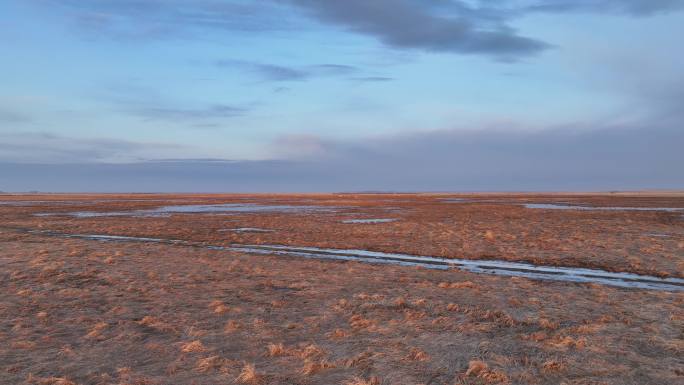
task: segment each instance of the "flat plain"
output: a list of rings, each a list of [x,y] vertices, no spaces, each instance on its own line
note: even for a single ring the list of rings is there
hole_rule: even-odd
[[[53,385],[96,384],[503,384],[684,384],[684,277],[684,193],[661,193],[577,194],[375,194],[239,195],[0,195],[0,383]],[[493,274],[450,267],[410,266],[391,260],[337,260],[328,258],[352,253],[398,255],[597,270],[606,273],[626,273],[674,282],[669,289],[639,288],[640,277],[631,280],[635,287],[554,279],[530,279],[511,267]],[[264,247],[288,248],[296,253],[262,253]]]

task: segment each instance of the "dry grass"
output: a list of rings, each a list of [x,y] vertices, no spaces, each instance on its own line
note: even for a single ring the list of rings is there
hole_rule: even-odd
[[[565,366],[562,362],[554,360],[545,361],[542,365],[543,370],[547,372],[557,372],[562,371],[565,367]]]
[[[346,338],[350,336],[351,334],[343,329],[337,328],[331,332],[326,335],[331,339],[337,340]]]
[[[206,348],[202,342],[198,340],[190,342],[189,342],[182,345],[181,350],[184,353],[197,353],[206,351]]]
[[[225,362],[225,360],[219,356],[215,355],[215,356],[206,357],[198,360],[196,366],[196,370],[200,372],[206,372],[214,370],[217,370],[221,369]]]
[[[306,359],[303,367],[301,371],[302,374],[307,376],[315,374],[327,369],[334,368],[337,366],[325,359],[319,360],[314,360]]]
[[[107,329],[108,325],[106,322],[99,322],[86,334],[85,338],[90,339],[95,339],[101,336],[102,333]]]
[[[409,353],[408,358],[409,360],[414,361],[426,361],[430,360],[430,356],[427,353],[420,349],[416,348],[412,348]]]
[[[245,384],[257,385],[262,383],[262,377],[257,372],[253,364],[245,364],[242,369],[240,373],[236,379],[236,382],[240,383]]]
[[[488,364],[483,361],[479,360],[473,360],[469,362],[467,371],[465,373],[465,377],[475,377],[479,378],[483,380],[487,383],[496,384],[506,384],[510,382],[509,378],[506,374],[499,370],[494,370],[489,367]]]
[[[364,379],[360,377],[355,377],[350,380],[344,383],[346,385],[379,385],[383,382],[377,377],[371,377],[368,379]]]
[[[488,366],[484,361],[478,360],[473,360],[469,362],[468,368],[465,374],[465,376],[469,377],[472,376],[478,376],[488,370]]]
[[[209,306],[215,314],[223,314],[228,312],[231,310],[229,306],[226,305],[222,302],[218,300],[214,300],[216,301],[211,302]]]
[[[169,324],[153,316],[148,315],[142,318],[138,323],[139,325],[160,331],[161,332],[174,332],[175,328]]]
[[[475,288],[476,286],[473,282],[467,281],[463,282],[454,282],[450,283],[446,282],[442,282],[437,285],[441,288],[454,289],[471,288]]]
[[[473,274],[456,270],[438,271],[416,268],[250,255],[227,251],[129,242],[104,242],[49,237],[2,228],[0,232],[0,369],[0,384],[102,385],[231,384],[380,384],[405,385],[428,384],[507,384],[553,385],[561,383],[621,385],[627,383],[672,384],[682,382],[684,366],[679,358],[684,350],[684,294]],[[2,225],[78,233],[123,235],[192,240],[209,244],[266,243],[369,250],[474,258],[497,258],[639,271],[652,270],[679,276],[682,270],[680,237],[684,232],[684,222],[669,213],[573,212],[541,212],[510,205],[443,204],[434,196],[383,196],[344,195],[303,197],[253,196],[230,197],[194,196],[191,203],[207,203],[266,200],[280,204],[302,204],[302,198],[376,217],[388,204],[399,208],[396,223],[367,226],[340,225],[338,213],[312,214],[272,213],[220,215],[181,214],[163,218],[110,218],[34,217],[33,213],[59,210],[53,207],[0,207]],[[135,202],[75,205],[62,209],[78,211],[143,209],[166,203]],[[278,228],[278,232],[266,234],[227,234],[217,230],[231,226]],[[594,203],[628,205],[640,202],[584,196]],[[670,238],[648,238],[639,234],[656,231],[674,235]],[[650,205],[671,206],[680,201],[662,199]]]
[[[67,379],[66,378],[56,377],[41,378],[30,375],[26,381],[28,384],[43,385],[79,385],[74,382]]]
[[[293,350],[292,354],[302,359],[306,359],[320,357],[326,354],[321,348],[314,344],[308,344],[300,349]]]
[[[274,344],[272,343],[267,346],[267,356],[273,357],[286,355],[287,354],[287,350],[283,344],[282,343]]]
[[[225,334],[231,334],[237,331],[241,328],[241,324],[237,321],[233,320],[228,320],[224,326],[223,330]]]

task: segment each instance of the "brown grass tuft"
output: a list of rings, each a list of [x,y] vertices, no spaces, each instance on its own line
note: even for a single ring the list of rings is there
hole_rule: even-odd
[[[370,351],[366,351],[358,354],[352,358],[345,360],[345,366],[349,368],[356,367],[361,367],[368,366],[371,362],[371,360],[374,354]]]
[[[414,361],[427,361],[431,358],[430,357],[427,353],[420,349],[416,348],[412,348],[409,353],[408,358],[409,360]]]
[[[555,360],[551,360],[544,362],[542,366],[543,370],[547,372],[555,372],[563,370],[565,366],[563,363]]]
[[[557,336],[554,340],[549,342],[550,345],[559,348],[570,348],[583,349],[586,345],[586,339],[583,337],[578,339],[568,336],[563,337]]]
[[[76,354],[75,353],[71,347],[72,346],[67,345],[63,345],[65,346],[62,346],[57,354],[59,356],[73,356]]]
[[[149,316],[142,317],[144,318],[136,323],[140,324],[139,325],[153,329],[163,332],[169,332],[174,331],[174,328],[170,325],[166,323],[155,317],[147,315]]]
[[[468,363],[469,364],[468,368],[465,374],[467,377],[474,376],[472,377],[477,376],[484,372],[488,369],[488,365],[483,361],[479,360],[473,360]]]
[[[338,328],[337,327],[334,331],[327,334],[329,338],[334,339],[342,339],[347,337],[351,334],[342,329]]]
[[[304,366],[300,372],[304,375],[311,375],[322,371],[328,369],[337,367],[334,364],[326,360],[312,360],[306,359]]]
[[[261,376],[257,373],[254,364],[245,364],[242,370],[236,380],[239,383],[246,384],[250,384],[254,385],[259,384],[263,381],[262,380]]]
[[[559,326],[558,322],[553,322],[545,318],[540,318],[538,322],[539,326],[545,329],[554,330],[558,328]]]
[[[479,376],[489,383],[493,383],[506,384],[510,382],[508,376],[504,373],[500,371],[496,370],[490,370],[484,372]]]
[[[212,309],[213,312],[217,314],[223,314],[228,312],[231,310],[229,306],[225,305],[222,301],[218,300],[214,300],[209,304],[209,308]]]
[[[470,281],[465,281],[463,282],[454,282],[450,283],[446,282],[442,282],[438,285],[440,288],[451,289],[474,288],[477,286],[472,282]]]
[[[381,384],[381,380],[377,377],[373,376],[375,377],[372,377],[367,380],[364,379],[359,377],[355,377],[349,381],[345,382],[345,385],[379,385]]]
[[[506,374],[498,370],[494,370],[490,369],[488,365],[484,361],[478,360],[473,360],[469,362],[469,366],[465,374],[465,377],[476,377],[482,379],[487,383],[493,383],[506,384],[510,382],[510,380]]]
[[[309,344],[295,353],[295,355],[303,359],[307,359],[311,358],[318,357],[325,355],[325,352],[315,344]]]
[[[427,304],[427,300],[423,298],[421,298],[414,300],[412,303],[414,306],[419,307],[425,306]]]
[[[267,346],[267,356],[273,357],[277,356],[281,356],[287,354],[287,350],[283,344],[282,343],[274,344],[272,343]]]
[[[214,313],[218,314],[222,314],[226,313],[230,311],[230,307],[222,304],[214,308]]]
[[[76,383],[65,378],[59,377],[52,377],[44,378],[34,377],[30,374],[28,380],[27,378],[27,383],[31,384],[42,385],[77,385]]]
[[[224,365],[225,360],[219,356],[211,356],[206,358],[200,359],[197,362],[196,366],[196,370],[202,372],[206,372],[219,369]]]
[[[104,330],[109,326],[106,322],[99,322],[92,328],[88,334],[86,334],[85,338],[90,339],[94,339],[100,337],[100,336]]]
[[[224,329],[224,333],[226,334],[230,334],[235,332],[241,328],[241,324],[238,322],[234,320],[230,320],[225,324]]]
[[[408,307],[408,303],[406,299],[403,297],[398,297],[393,301],[393,305],[398,308],[404,308]]]
[[[37,343],[32,341],[22,340],[20,341],[13,341],[10,345],[12,349],[30,350],[34,349],[37,345]]]
[[[185,353],[191,353],[202,352],[206,351],[206,347],[203,345],[201,341],[197,340],[185,344],[182,346],[181,351]]]
[[[361,315],[357,314],[350,317],[349,322],[350,326],[355,329],[362,329],[370,327],[373,325],[373,321],[370,320],[362,317]]]

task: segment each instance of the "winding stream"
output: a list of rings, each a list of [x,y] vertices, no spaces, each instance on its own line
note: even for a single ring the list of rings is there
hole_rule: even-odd
[[[405,266],[415,266],[432,269],[446,270],[454,268],[471,272],[532,279],[587,283],[595,283],[626,288],[633,288],[672,291],[684,291],[684,279],[676,278],[660,278],[652,276],[629,273],[618,273],[597,269],[535,265],[528,263],[513,262],[498,260],[479,260],[433,257],[352,249],[321,248],[301,246],[232,244],[228,246],[217,246],[199,242],[170,239],[90,234],[68,234],[48,231],[28,230],[29,234],[110,242],[132,242],[155,243],[202,248],[212,250],[226,250],[252,254],[285,256],[332,260],[353,261],[380,264],[391,264]]]

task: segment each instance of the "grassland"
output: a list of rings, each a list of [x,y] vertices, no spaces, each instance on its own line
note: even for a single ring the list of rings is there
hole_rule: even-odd
[[[655,211],[528,210],[519,203],[536,202],[631,207],[684,207],[684,195],[668,194],[537,195],[458,196],[466,202],[445,203],[446,195],[366,195],[80,196],[1,196],[0,214],[0,384],[82,385],[89,384],[534,384],[684,384],[684,292],[623,289],[594,284],[542,281],[470,273],[456,270],[438,271],[419,268],[257,255],[163,244],[64,239],[26,231],[48,230],[74,234],[105,234],[190,240],[214,245],[245,244],[274,244],[369,250],[463,258],[525,261],[545,265],[597,267],[606,270],[684,278],[684,213]],[[243,202],[277,205],[311,205],[331,208],[331,212],[186,213],[163,216],[115,216],[75,217],[73,212],[125,212],[175,204],[210,204]],[[342,221],[357,218],[394,218],[394,223],[346,224]],[[234,227],[268,229],[274,232],[233,232]]]

